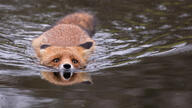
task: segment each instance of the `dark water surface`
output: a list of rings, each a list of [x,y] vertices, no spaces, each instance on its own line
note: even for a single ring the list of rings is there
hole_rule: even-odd
[[[192,108],[192,56],[192,1],[190,0],[67,0],[0,0],[0,108]],[[49,28],[59,19],[67,14],[80,10],[89,11],[97,16],[99,23],[97,27],[97,31],[94,37],[97,43],[97,48],[87,69],[91,75],[94,85],[78,84],[71,86],[57,86],[41,79],[40,74],[41,66],[39,66],[31,46],[31,40],[38,36]]]

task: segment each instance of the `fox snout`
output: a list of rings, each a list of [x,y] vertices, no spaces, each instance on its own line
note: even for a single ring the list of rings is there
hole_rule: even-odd
[[[60,75],[64,77],[63,78],[66,80],[68,80],[73,76],[74,70],[74,66],[68,63],[64,63],[66,64],[61,64],[60,69]]]
[[[63,65],[64,69],[70,69],[71,67],[71,65],[69,64],[65,64]]]
[[[60,66],[60,70],[63,71],[69,72],[74,71],[74,66],[72,64],[66,63],[65,64],[61,64]]]

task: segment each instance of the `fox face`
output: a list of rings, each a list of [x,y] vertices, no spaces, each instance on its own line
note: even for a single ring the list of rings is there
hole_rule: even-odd
[[[73,76],[74,72],[77,72],[78,70],[86,68],[87,63],[87,59],[89,55],[92,50],[93,42],[87,42],[83,44],[81,44],[78,46],[69,47],[53,46],[45,44],[40,46],[40,63],[43,65],[54,68],[58,70],[60,74],[61,77],[62,75],[64,79],[68,80]]]

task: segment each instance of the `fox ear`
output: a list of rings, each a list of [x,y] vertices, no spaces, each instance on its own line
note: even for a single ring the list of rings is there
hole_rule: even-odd
[[[51,46],[52,45],[44,44],[40,46],[40,49],[46,49],[46,48]]]
[[[51,46],[52,45],[44,44],[40,46],[40,55],[42,55],[44,53],[45,49]]]
[[[86,49],[90,49],[93,45],[93,42],[88,42],[78,45]]]

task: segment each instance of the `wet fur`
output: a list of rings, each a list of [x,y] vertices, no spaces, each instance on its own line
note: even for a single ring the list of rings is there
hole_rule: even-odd
[[[83,12],[76,12],[78,13],[73,13],[66,16],[56,23],[58,24],[54,26],[50,29],[35,39],[33,40],[32,45],[35,51],[37,56],[40,60],[40,63],[43,65],[55,68],[58,68],[61,63],[67,62],[73,64],[73,65],[76,69],[80,69],[85,68],[87,64],[87,60],[92,52],[93,52],[95,44],[95,41],[91,39],[92,36],[95,31],[94,30],[95,28],[94,19],[93,15]],[[43,73],[44,78],[55,84],[64,85],[66,85],[84,81],[85,80],[81,79],[85,77],[81,77],[77,74],[73,75],[71,79],[67,81],[61,80],[58,76],[57,78],[55,74],[47,73]],[[52,62],[54,58],[60,58],[60,61],[56,63]],[[77,64],[72,63],[71,59],[75,59],[79,61]]]

